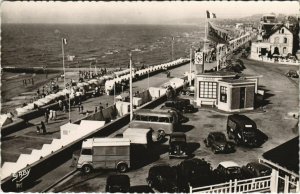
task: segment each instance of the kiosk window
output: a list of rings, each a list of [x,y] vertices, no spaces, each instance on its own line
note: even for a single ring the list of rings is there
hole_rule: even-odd
[[[227,103],[227,87],[223,86],[221,86],[220,89],[220,101],[226,103]]]
[[[205,98],[216,99],[217,93],[217,83],[215,82],[209,82],[201,81],[199,84],[199,97],[201,98]]]

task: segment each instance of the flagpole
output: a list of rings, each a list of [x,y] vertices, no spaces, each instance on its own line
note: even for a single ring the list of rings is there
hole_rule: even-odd
[[[61,39],[62,47],[62,53],[63,65],[64,79],[64,89],[66,86],[66,79],[65,70],[64,57],[64,44],[63,40],[64,38]]]
[[[132,54],[130,51],[130,121],[132,120],[133,116],[133,99],[132,84]]]
[[[192,78],[192,74],[191,76],[192,72],[192,47],[191,45],[190,52],[190,67],[189,78],[190,76],[189,83],[190,87],[191,85],[192,79],[191,81]]]
[[[174,51],[173,50],[174,38],[172,35],[172,46],[171,44],[172,48],[172,52],[171,50],[172,54],[172,55],[171,58],[173,62],[173,53]]]
[[[220,44],[217,44],[216,48],[216,52],[217,66],[217,71],[219,71],[219,50],[218,45]]]

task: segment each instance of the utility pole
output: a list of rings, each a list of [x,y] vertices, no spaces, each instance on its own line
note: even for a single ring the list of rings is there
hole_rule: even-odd
[[[132,84],[132,53],[130,52],[129,56],[130,54],[130,121],[132,120],[133,116],[133,99]]]

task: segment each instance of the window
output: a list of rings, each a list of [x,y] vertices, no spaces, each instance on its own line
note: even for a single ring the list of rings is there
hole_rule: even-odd
[[[144,121],[148,121],[148,116],[145,116],[141,115],[140,117],[141,119],[139,120]]]
[[[217,83],[215,82],[211,82],[201,81],[199,85],[199,97],[201,98],[205,98],[216,99],[217,97]]]
[[[284,29],[281,29],[281,33],[284,34]]]
[[[286,54],[287,52],[287,51],[286,47],[283,47],[283,54]]]
[[[92,155],[92,149],[82,149],[81,154],[84,155]]]
[[[221,86],[220,89],[220,101],[226,103],[227,103],[227,87],[223,86]]]
[[[156,116],[149,116],[149,121],[152,122],[158,122],[158,117]]]
[[[283,40],[283,43],[287,43],[287,39],[286,36]]]

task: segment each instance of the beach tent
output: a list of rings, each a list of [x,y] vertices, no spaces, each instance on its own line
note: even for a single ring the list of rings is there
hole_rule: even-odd
[[[20,116],[28,112],[28,110],[23,108],[16,108],[17,116]]]
[[[2,114],[1,116],[0,114],[0,127],[4,126],[13,122],[12,118],[10,117],[6,114]]]
[[[62,139],[68,135],[73,131],[76,131],[78,129],[79,125],[71,123],[66,123],[68,124],[65,124],[61,126],[60,125],[60,129],[61,139]]]
[[[38,100],[42,102],[46,104],[47,104],[52,100],[48,98],[42,98]]]

